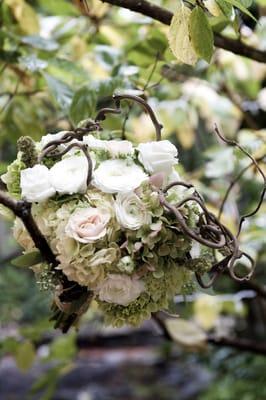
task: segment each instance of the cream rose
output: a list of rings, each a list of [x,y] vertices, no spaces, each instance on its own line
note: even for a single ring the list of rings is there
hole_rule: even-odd
[[[127,229],[136,230],[140,228],[141,226],[146,225],[151,223],[151,216],[138,196],[133,192],[128,193],[118,193],[115,203],[115,210],[117,219],[119,223],[122,227]]]
[[[50,179],[53,187],[57,192],[61,194],[65,194],[84,193],[87,188],[88,162],[85,156],[80,156],[72,156],[65,158],[57,163],[51,168],[50,173]]]
[[[68,237],[72,237],[77,241],[83,243],[92,243],[100,239],[106,235],[107,231],[106,227],[110,219],[110,214],[105,210],[97,208],[89,207],[91,208],[78,209],[71,215],[69,220],[65,228],[65,232]]]
[[[152,174],[160,172],[163,172],[167,174],[171,172],[173,165],[177,163],[177,149],[172,143],[167,140],[162,140],[164,141],[151,142],[139,144],[137,148],[139,152],[138,160],[143,164],[146,171]]]
[[[140,294],[144,291],[145,287],[143,281],[136,279],[129,277],[131,276],[120,274],[109,274],[104,281],[101,286],[99,290],[99,299],[109,303],[113,303],[121,305],[126,306],[138,298]]]
[[[142,168],[133,163],[129,164],[126,160],[117,159],[115,160],[109,160],[102,162],[98,168],[94,172],[93,181],[93,185],[100,190],[106,193],[129,192],[140,186],[141,184],[147,177]]]
[[[49,171],[47,167],[43,165],[35,165],[34,167],[25,169],[21,171],[21,176],[20,185],[22,192],[22,197],[31,202],[40,202],[46,200],[55,194],[55,190],[52,185]]]

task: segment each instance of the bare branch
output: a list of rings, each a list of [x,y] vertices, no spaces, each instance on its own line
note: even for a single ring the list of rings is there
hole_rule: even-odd
[[[259,343],[248,339],[236,338],[221,337],[209,336],[208,339],[208,343],[216,346],[223,347],[223,346],[228,347],[232,347],[232,348],[253,353],[262,355],[266,355],[266,344],[264,343]]]
[[[40,251],[45,260],[55,268],[58,264],[58,263],[48,243],[45,238],[40,231],[32,216],[31,211],[31,204],[25,201],[17,201],[9,196],[4,192],[0,190],[0,203],[12,211],[18,217],[22,220],[25,227],[28,231],[35,245]]]
[[[208,343],[219,347],[231,347],[238,350],[245,351],[253,353],[262,355],[266,355],[266,343],[259,343],[248,339],[223,337],[219,337],[212,335],[208,335],[207,340]],[[168,331],[164,322],[165,318],[161,313],[153,313],[152,318],[156,323],[159,327],[161,331],[164,338],[169,341],[174,342],[174,341]]]
[[[163,23],[163,24],[170,25],[173,13],[161,7],[155,5],[148,1],[144,0],[101,0],[102,2],[121,7],[140,13],[153,19]],[[231,39],[223,36],[219,34],[215,34],[214,39],[215,46],[234,53],[254,60],[262,63],[266,63],[266,52],[256,49],[241,42],[237,40]]]
[[[266,177],[263,171],[260,167],[257,161],[251,154],[235,141],[233,140],[229,140],[224,137],[219,130],[217,126],[215,126],[215,132],[220,139],[225,143],[230,146],[235,147],[237,148],[251,160],[253,165],[254,165],[261,176],[263,181],[263,186],[258,203],[255,209],[251,212],[242,216],[241,216],[238,229],[237,237],[239,237],[240,233],[241,233],[242,225],[246,218],[248,218],[256,214],[259,210],[263,202],[265,193],[266,193]],[[242,176],[241,174],[240,177]]]

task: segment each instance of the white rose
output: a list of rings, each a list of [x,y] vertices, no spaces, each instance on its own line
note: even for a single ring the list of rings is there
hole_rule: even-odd
[[[137,148],[139,152],[138,159],[143,165],[146,171],[152,174],[159,172],[164,172],[167,174],[171,172],[173,165],[177,163],[177,149],[172,143],[167,140],[162,140],[164,141],[151,142],[139,144]]]
[[[109,140],[111,141],[107,141],[107,148],[113,159],[114,158],[119,157],[119,155],[125,155],[132,154],[133,152],[133,147],[132,143],[126,140],[120,140],[122,141],[116,140]]]
[[[144,205],[138,196],[133,192],[128,193],[118,193],[115,203],[115,208],[116,216],[118,221],[121,226],[127,229],[135,230],[139,229],[142,225],[146,225],[151,223],[151,216],[146,209]]]
[[[51,182],[50,175],[49,171],[47,167],[43,165],[35,165],[34,167],[25,169],[21,171],[21,177],[20,184],[22,192],[22,197],[31,202],[40,202],[46,200],[55,194],[55,190]]]
[[[84,193],[87,188],[88,162],[85,156],[76,156],[68,157],[58,162],[51,168],[50,173],[50,177],[52,185],[57,192],[61,194],[65,194]]]
[[[110,219],[110,214],[106,210],[90,207],[91,208],[78,209],[72,214],[66,226],[65,231],[66,235],[73,238],[79,242],[84,243],[92,243],[100,239],[105,236],[107,231],[106,227]]]
[[[129,192],[135,189],[140,186],[143,181],[148,177],[141,168],[135,164],[130,164],[125,160],[117,159],[115,160],[109,160],[102,162],[98,168],[94,172],[93,181],[93,185],[100,190],[106,193]]]
[[[140,280],[134,279],[129,276],[121,274],[109,274],[104,281],[101,286],[99,290],[99,299],[109,303],[113,303],[121,305],[126,306],[138,298],[145,288],[144,283]]]

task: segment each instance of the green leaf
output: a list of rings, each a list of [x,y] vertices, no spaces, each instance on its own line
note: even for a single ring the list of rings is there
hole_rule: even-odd
[[[72,333],[65,336],[61,336],[55,339],[52,343],[50,347],[50,358],[53,359],[61,360],[62,361],[67,360],[71,360],[75,355],[77,351],[76,340],[76,333]]]
[[[66,84],[60,80],[55,78],[49,74],[45,73],[43,73],[49,88],[55,99],[60,107],[64,110],[68,110],[70,106],[72,100],[73,94],[72,89]]]
[[[108,79],[94,82],[79,89],[75,94],[72,101],[70,109],[70,117],[73,123],[76,124],[81,121],[88,118],[92,117],[96,110],[97,102],[100,98],[108,97],[112,96],[117,88],[122,86],[122,82],[120,78],[111,78],[113,79]]]
[[[222,15],[218,17],[211,17],[209,21],[213,31],[217,33],[219,33],[223,31],[223,30],[229,23],[228,19],[224,16],[226,15]]]
[[[197,6],[193,9],[190,15],[189,22],[189,31],[193,47],[195,51],[199,57],[204,59],[208,62],[210,62],[213,52],[214,41],[213,37],[213,33],[207,17],[201,7]]]
[[[244,7],[248,8],[252,5],[253,1],[254,0],[239,0],[239,1]]]
[[[36,72],[40,70],[45,69],[48,65],[47,61],[37,58],[35,54],[30,54],[32,55],[24,56],[20,57],[19,60],[20,65],[27,69],[31,72]]]
[[[21,42],[30,46],[37,49],[42,50],[49,52],[55,51],[59,48],[59,44],[55,41],[54,40],[45,38],[45,39],[39,36],[35,35],[30,35],[32,36],[25,36],[21,38]]]
[[[226,0],[216,0],[216,2],[224,15],[226,17],[230,20],[232,20],[233,19],[235,14],[232,5],[226,2]]]
[[[168,37],[169,43],[170,48],[177,59],[186,64],[195,65],[198,59],[198,57],[192,44],[189,32],[189,22],[191,13],[190,9],[184,6],[183,2],[179,1],[178,8],[173,17],[170,25]]]
[[[20,52],[16,51],[6,51],[3,49],[1,49],[0,54],[0,60],[4,62],[11,63],[15,63],[17,62],[19,57],[21,54]]]
[[[257,22],[257,20],[248,10],[242,3],[241,0],[223,0],[226,1],[228,3],[229,3],[236,7],[251,18],[255,21]]]
[[[50,15],[55,16],[53,15],[68,16],[78,16],[79,14],[78,9],[72,4],[69,1],[65,0],[38,0],[38,2],[40,6],[44,11]]]
[[[73,98],[70,109],[70,117],[73,123],[76,124],[82,120],[92,117],[95,112],[96,108],[97,100],[97,96],[95,92],[89,86],[84,86],[76,92]]]
[[[204,348],[207,342],[207,335],[199,326],[192,322],[179,318],[165,320],[165,325],[168,332],[174,341],[180,345],[188,349],[200,349]]]
[[[40,252],[40,251],[37,250],[30,253],[25,254],[16,258],[11,261],[11,264],[17,267],[30,267],[40,263],[44,261],[44,259]]]
[[[5,0],[6,3],[10,8],[14,17],[18,23],[22,31],[27,34],[31,34],[38,33],[39,29],[39,21],[37,13],[35,11],[26,1],[22,0]]]
[[[33,344],[29,341],[27,341],[19,345],[15,354],[15,358],[17,366],[23,371],[28,371],[26,370],[30,369],[34,362],[35,358],[35,350]]]

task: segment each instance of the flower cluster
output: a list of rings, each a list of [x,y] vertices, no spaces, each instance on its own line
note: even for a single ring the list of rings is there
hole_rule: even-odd
[[[90,134],[73,141],[86,147],[92,163],[92,180],[88,183],[88,160],[78,146],[52,161],[44,158],[42,162],[38,162],[42,149],[51,141],[63,138],[66,132],[61,132],[44,136],[40,142],[30,146],[21,146],[16,161],[10,165],[7,172],[2,178],[11,194],[32,203],[32,214],[40,230],[46,239],[56,257],[58,266],[49,273],[50,266],[44,263],[33,267],[38,281],[48,279],[49,283],[41,285],[55,291],[62,277],[92,291],[106,322],[115,326],[120,326],[127,323],[137,325],[156,311],[167,308],[175,295],[193,290],[193,271],[201,271],[208,270],[210,263],[204,249],[183,233],[175,218],[160,202],[160,194],[164,187],[179,178],[175,168],[178,161],[176,147],[167,140],[145,143],[134,146],[131,142],[124,140],[102,140]],[[24,248],[26,254],[35,250],[33,242],[20,220],[16,219],[14,223],[14,235],[19,244]],[[186,202],[180,209],[189,226],[196,227],[199,214],[197,204]],[[189,195],[189,189],[175,185],[166,194],[167,201],[174,205]],[[58,146],[58,150],[64,150],[67,145],[63,143]]]

